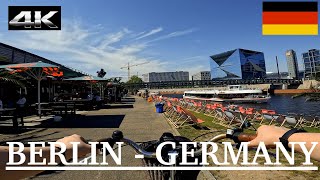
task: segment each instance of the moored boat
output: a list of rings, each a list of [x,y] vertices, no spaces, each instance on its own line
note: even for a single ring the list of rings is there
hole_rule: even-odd
[[[252,89],[244,88],[243,86],[239,85],[230,85],[224,90],[207,90],[189,91],[185,91],[183,97],[185,99],[200,100],[205,101],[220,102],[241,103],[267,103],[270,98],[270,96],[268,95],[264,95],[262,90],[260,89]]]

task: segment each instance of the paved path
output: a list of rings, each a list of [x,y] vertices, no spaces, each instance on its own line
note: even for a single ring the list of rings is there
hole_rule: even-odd
[[[118,106],[119,107],[113,106],[111,108],[97,111],[89,111],[74,119],[65,119],[69,121],[62,125],[51,128],[50,124],[43,128],[38,128],[34,130],[18,136],[9,135],[5,135],[5,139],[11,136],[10,141],[14,141],[14,139],[19,139],[26,142],[31,141],[54,141],[67,135],[78,134],[89,140],[94,140],[106,137],[109,137],[114,130],[121,130],[127,138],[137,141],[146,141],[159,138],[163,132],[172,132],[172,130],[162,115],[154,112],[153,104],[148,103],[144,100],[140,98],[136,98],[136,102],[132,105]],[[75,179],[79,180],[96,179],[108,179],[112,180],[133,179],[149,179],[146,171],[63,171],[61,172],[53,172],[34,178],[37,179],[60,179]],[[142,161],[134,158],[135,153],[130,147],[123,147],[122,154],[122,165],[129,166],[142,166]],[[110,166],[114,165],[111,159]],[[0,135],[0,139],[4,139],[3,136]]]

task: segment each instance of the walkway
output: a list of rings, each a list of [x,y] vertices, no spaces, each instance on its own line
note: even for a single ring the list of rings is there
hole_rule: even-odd
[[[114,105],[107,109],[95,111],[89,111],[74,119],[66,119],[63,121],[64,125],[56,125],[48,124],[43,128],[37,128],[31,131],[25,133],[18,136],[14,135],[0,135],[0,139],[6,139],[11,136],[8,141],[21,140],[26,142],[31,141],[54,141],[67,135],[78,134],[84,137],[88,140],[94,140],[110,136],[114,130],[121,130],[127,138],[137,141],[146,141],[159,138],[163,132],[173,132],[161,114],[154,113],[153,105],[140,98],[136,98],[136,102],[131,104],[119,105]],[[62,172],[49,172],[48,174],[37,177],[34,179],[42,179],[46,178],[47,180],[64,179],[75,179],[79,180],[96,179],[108,179],[112,180],[127,179],[149,179],[146,171],[64,171]],[[122,166],[142,166],[142,161],[134,158],[135,152],[127,146],[122,149]],[[110,166],[114,165],[110,159]]]

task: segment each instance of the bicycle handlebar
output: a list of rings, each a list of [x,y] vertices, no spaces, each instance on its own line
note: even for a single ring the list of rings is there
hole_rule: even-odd
[[[156,153],[154,152],[150,152],[146,151],[139,146],[138,144],[131,140],[123,137],[123,133],[120,131],[114,131],[111,138],[108,138],[97,140],[99,142],[108,142],[112,148],[116,142],[122,142],[127,145],[131,146],[137,153],[144,155],[144,157],[149,158],[156,158]],[[226,134],[221,134],[216,136],[209,140],[209,142],[216,142],[220,140],[228,138],[233,139],[235,143],[246,142],[251,141],[257,137],[257,135],[244,133],[240,130],[228,130]],[[102,150],[103,146],[102,144],[98,144],[97,148]],[[196,154],[201,154],[201,152],[203,151],[199,150],[194,153]]]
[[[149,158],[156,158],[156,153],[154,152],[148,152],[142,149],[138,144],[133,141],[129,139],[124,138],[123,133],[120,131],[114,131],[111,138],[106,138],[97,140],[97,142],[108,142],[112,148],[116,142],[122,142],[127,145],[131,146],[137,153],[142,154],[146,157]],[[98,144],[97,147],[98,149],[102,149],[103,147],[103,145],[102,144]]]

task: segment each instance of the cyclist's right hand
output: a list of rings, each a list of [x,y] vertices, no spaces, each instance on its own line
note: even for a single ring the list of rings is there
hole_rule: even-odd
[[[250,142],[249,146],[251,147],[255,147],[259,145],[260,142],[264,142],[266,146],[270,148],[275,147],[274,142],[278,142],[280,141],[279,138],[283,136],[289,129],[283,127],[271,126],[265,125],[261,125],[257,130],[257,137],[251,141]]]

